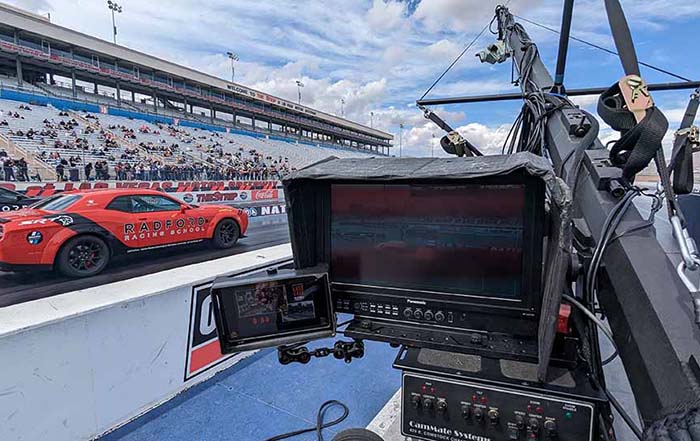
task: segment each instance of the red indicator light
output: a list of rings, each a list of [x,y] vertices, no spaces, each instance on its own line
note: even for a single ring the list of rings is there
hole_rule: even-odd
[[[482,396],[481,398],[481,402],[482,404],[486,404],[487,402],[487,398],[486,396]]]
[[[431,387],[431,392],[434,393],[435,393],[435,388],[433,387]]]
[[[423,385],[421,388],[421,389],[423,393],[427,392],[427,386]]]
[[[558,318],[557,323],[557,333],[564,334],[569,334],[569,318],[571,314],[571,306],[567,304],[562,303],[560,306]]]
[[[296,284],[292,286],[292,288],[293,294],[295,298],[304,296],[304,285],[302,284]]]
[[[529,405],[527,407],[527,412],[530,412],[528,413],[532,412],[532,407],[533,406]]]
[[[541,407],[537,407],[536,410],[537,413],[542,414],[544,411],[545,410]]]
[[[478,398],[477,395],[472,395],[472,402],[477,402]]]

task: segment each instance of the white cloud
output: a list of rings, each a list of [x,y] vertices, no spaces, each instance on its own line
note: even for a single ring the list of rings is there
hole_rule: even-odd
[[[455,42],[444,38],[425,47],[424,52],[427,59],[434,61],[444,62],[444,60],[450,60],[455,58],[460,53],[463,48]]]
[[[414,16],[416,20],[425,26],[430,32],[438,32],[448,29],[454,31],[473,31],[482,28],[494,14],[496,3],[480,0],[430,0],[421,2],[416,9]],[[535,7],[542,2],[538,0],[522,0],[518,2],[517,9],[526,10]]]
[[[391,1],[374,0],[371,7],[367,13],[367,21],[373,28],[382,29],[389,29],[394,28],[402,24],[404,18],[405,8],[403,3]]]
[[[581,96],[571,97],[571,101],[582,108],[587,109],[594,108],[597,104],[599,95],[585,95]]]
[[[442,149],[439,142],[444,133],[432,123],[427,121],[420,124],[416,124],[404,133],[402,149],[404,156],[449,156]],[[510,129],[510,125],[489,126],[479,123],[470,123],[456,128],[459,133],[484,154],[500,154],[503,145]],[[395,155],[400,154],[396,148]]]

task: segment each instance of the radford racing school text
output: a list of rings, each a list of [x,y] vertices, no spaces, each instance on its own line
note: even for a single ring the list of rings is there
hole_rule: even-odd
[[[206,228],[204,224],[208,223],[204,217],[189,217],[183,218],[160,220],[146,221],[138,223],[128,223],[123,226],[123,237],[125,242],[155,238],[172,237],[205,232]]]

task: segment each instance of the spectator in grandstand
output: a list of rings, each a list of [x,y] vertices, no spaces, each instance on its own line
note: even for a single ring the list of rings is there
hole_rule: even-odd
[[[15,179],[14,168],[15,164],[13,160],[11,158],[7,157],[6,157],[3,162],[3,166],[4,178],[5,181],[14,181]]]
[[[20,158],[16,163],[17,171],[18,172],[17,179],[20,181],[24,182],[28,182],[30,179],[28,173],[28,165],[25,159],[24,158]]]
[[[109,170],[107,161],[96,161],[94,167],[96,175],[96,179],[101,180],[108,180],[109,178]]]
[[[84,167],[85,179],[86,181],[90,181],[91,179],[91,175],[93,168],[93,166],[91,162],[88,162]]]
[[[67,161],[63,159],[62,159],[57,163],[56,168],[57,181],[61,182],[66,180],[65,179],[65,166],[68,165]]]

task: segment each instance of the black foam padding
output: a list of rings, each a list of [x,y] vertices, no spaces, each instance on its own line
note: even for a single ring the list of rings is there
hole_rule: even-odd
[[[421,363],[427,365],[448,368],[463,372],[476,373],[480,372],[482,368],[481,357],[476,355],[454,353],[430,349],[422,349],[416,359]]]
[[[536,364],[504,359],[500,361],[501,371],[505,377],[518,380],[530,382],[538,382],[538,366]],[[544,382],[550,385],[568,388],[572,388],[576,387],[575,381],[570,371],[566,369],[554,367],[550,367],[547,371],[547,376]]]

